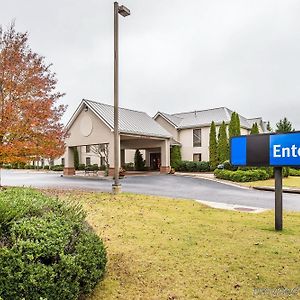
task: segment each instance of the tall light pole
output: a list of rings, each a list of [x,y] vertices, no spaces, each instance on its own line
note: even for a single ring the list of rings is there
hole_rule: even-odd
[[[123,6],[119,6],[118,2],[114,2],[114,182],[112,186],[112,190],[114,194],[121,192],[121,185],[119,181],[120,157],[120,146],[119,123],[119,84],[118,63],[118,20],[119,14],[125,17],[130,15],[130,11],[127,7]]]

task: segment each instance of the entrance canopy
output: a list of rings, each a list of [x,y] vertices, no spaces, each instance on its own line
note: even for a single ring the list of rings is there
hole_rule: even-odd
[[[65,174],[69,175],[74,174],[74,168],[73,147],[100,144],[108,144],[109,160],[109,168],[114,169],[114,140],[113,136],[114,108],[113,106],[84,99],[80,104],[68,123],[67,128],[68,138],[66,139],[65,168]],[[150,158],[150,154],[153,149],[161,154],[161,172],[168,172],[170,167],[170,143],[171,135],[167,131],[148,115],[144,112],[120,108],[119,111],[119,126],[120,138],[119,142],[121,151],[127,149],[146,149],[146,164]]]

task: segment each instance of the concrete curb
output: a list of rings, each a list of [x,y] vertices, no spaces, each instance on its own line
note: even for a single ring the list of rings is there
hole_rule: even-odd
[[[87,176],[73,175],[61,175],[61,177],[69,178],[89,180],[97,180],[102,181],[100,180],[107,181],[112,181],[113,179],[114,178],[108,176],[106,177]]]
[[[283,192],[285,193],[300,194],[300,189],[292,188],[283,188]],[[253,186],[252,188],[258,190],[269,191],[274,192],[275,190],[275,188],[273,187],[264,186],[260,187],[256,186],[258,187]]]
[[[172,175],[179,176],[189,177],[191,178],[202,179],[211,181],[226,185],[239,188],[242,189],[246,189],[248,190],[252,188],[250,187],[244,186],[231,182],[214,178],[210,178],[205,176],[201,176],[200,174],[196,174],[190,173],[192,174],[186,173],[176,173]]]

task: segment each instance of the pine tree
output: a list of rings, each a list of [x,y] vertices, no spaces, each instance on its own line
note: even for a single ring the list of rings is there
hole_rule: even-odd
[[[236,114],[234,111],[231,115],[231,119],[229,125],[229,138],[234,137],[232,136],[236,136],[235,135],[236,129],[235,131],[236,125],[236,120],[237,120],[235,116]]]
[[[145,168],[145,162],[143,158],[143,156],[138,148],[135,153],[134,160],[135,170],[138,171],[143,171]]]
[[[74,147],[74,164],[75,170],[78,170],[79,166],[79,155],[77,147]]]
[[[171,167],[175,169],[176,170],[178,166],[178,165],[181,161],[181,150],[180,146],[176,145],[172,147],[171,146],[170,161]]]
[[[241,134],[240,118],[237,112],[235,115],[236,120],[235,123],[235,136],[240,136]]]
[[[259,129],[257,123],[255,122],[252,126],[250,134],[259,134]]]
[[[239,115],[235,112],[233,112],[231,116],[231,119],[229,125],[229,138],[236,136],[237,136],[241,135],[240,124],[240,120]]]
[[[221,126],[220,125],[219,133],[218,148],[218,152],[217,150],[219,162],[223,163],[225,161],[229,159],[229,147],[227,135],[226,129],[226,125],[224,121],[223,122]]]
[[[276,125],[276,132],[279,133],[285,133],[290,132],[295,130],[292,128],[292,124],[285,116],[285,118],[280,120]]]
[[[267,124],[267,130],[270,132],[274,131],[273,130],[270,124],[270,121],[268,121]]]
[[[216,127],[214,121],[212,121],[210,129],[210,133],[209,150],[209,155],[210,165],[211,169],[215,169],[217,167],[218,163],[218,156],[216,132]]]

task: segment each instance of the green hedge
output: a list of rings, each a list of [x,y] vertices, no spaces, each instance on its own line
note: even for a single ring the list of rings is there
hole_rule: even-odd
[[[105,247],[100,239],[90,228],[85,221],[85,215],[80,206],[65,203],[59,200],[44,195],[34,190],[17,188],[17,189],[0,190],[0,298],[17,300],[26,299],[45,299],[50,300],[55,299],[74,300],[90,292],[103,277],[107,260]]]
[[[96,164],[92,164],[94,165],[88,165],[85,167],[85,171],[99,171],[99,166]]]
[[[53,165],[55,166],[52,166],[51,165],[50,170],[55,171],[63,171],[64,170],[64,166],[62,165]]]
[[[123,166],[123,168],[127,171],[134,171],[135,167],[134,168],[134,163],[130,162],[131,163],[125,163]]]
[[[184,161],[180,161],[182,162],[177,162],[177,166],[176,171],[187,172],[206,172],[210,171],[210,167],[209,162],[201,161],[202,162]]]
[[[232,181],[237,182],[247,182],[270,179],[270,177],[266,170],[257,169],[251,170],[244,170],[246,171],[240,170],[235,171],[225,170],[218,170],[218,169],[214,171],[215,176],[218,178]]]
[[[292,176],[300,176],[300,169],[296,169],[290,168],[289,175]]]

